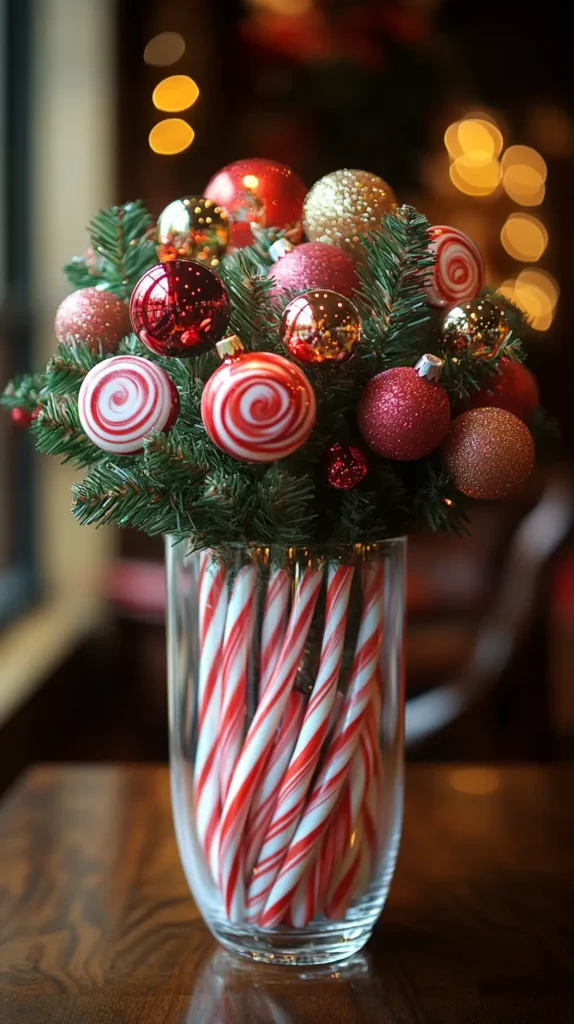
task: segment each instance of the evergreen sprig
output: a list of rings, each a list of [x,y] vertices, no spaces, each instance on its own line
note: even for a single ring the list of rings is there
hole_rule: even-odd
[[[22,409],[28,412],[34,412],[37,407],[40,393],[44,385],[44,374],[34,373],[30,374],[22,374],[15,377],[7,384],[1,397],[1,405],[8,410],[15,409]]]
[[[93,253],[88,257],[77,257],[64,267],[64,272],[74,288],[97,286],[105,288],[125,300],[129,299],[135,285],[144,272],[157,262],[156,247],[151,235],[152,219],[142,202],[138,200],[123,205],[100,210],[90,223],[88,229]]]
[[[79,418],[77,400],[71,395],[48,394],[39,404],[37,417],[32,425],[37,449],[44,454],[60,456],[63,463],[71,462],[75,467],[82,468],[100,460],[102,452],[89,439],[82,429]]]

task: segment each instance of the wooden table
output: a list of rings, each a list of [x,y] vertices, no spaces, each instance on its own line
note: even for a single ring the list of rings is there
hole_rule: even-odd
[[[172,830],[167,771],[161,768],[41,767],[30,770],[5,798],[0,814],[0,1023],[7,1024],[223,1024],[227,1022],[302,1022],[410,1024],[553,1024],[574,1021],[574,768],[523,767],[498,770],[416,766],[408,771],[405,834],[396,877],[382,921],[365,952],[338,966],[297,971],[257,966],[235,958],[218,948],[200,919],[185,885]]]

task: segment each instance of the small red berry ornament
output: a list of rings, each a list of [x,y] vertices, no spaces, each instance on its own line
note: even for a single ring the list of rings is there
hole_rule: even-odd
[[[31,411],[32,412],[20,407],[11,409],[10,414],[10,418],[13,426],[19,430],[24,430],[30,427],[31,423],[38,417],[38,409]]]
[[[116,352],[121,339],[131,332],[128,308],[124,302],[110,292],[93,287],[87,287],[73,292],[64,299],[57,310],[55,321],[55,332],[59,342],[83,342],[91,351],[98,351],[100,344],[105,354]]]
[[[253,241],[251,222],[263,227],[289,228],[302,220],[303,203],[307,190],[301,179],[286,165],[265,159],[254,158],[231,163],[215,174],[209,182],[203,196],[224,207],[231,219],[231,245],[237,247],[250,246]]]
[[[399,367],[386,370],[367,383],[360,397],[357,412],[358,428],[363,438],[372,450],[388,459],[410,461],[426,456],[440,445],[449,430],[451,410],[447,394],[437,381],[443,366],[442,360],[433,355],[427,354],[421,358],[415,367]]]
[[[354,259],[346,252],[338,246],[321,242],[308,242],[297,246],[280,258],[269,271],[269,277],[274,280],[273,296],[280,294],[284,290],[295,290],[328,289],[351,298],[360,285]]]
[[[443,446],[443,458],[445,466],[455,486],[464,494],[474,499],[493,500],[503,498],[519,488],[525,482],[531,471],[535,455],[533,439],[524,423],[506,410],[495,408],[479,408],[464,413],[453,421]]]
[[[301,369],[282,356],[267,352],[245,352],[239,339],[234,336],[219,343],[216,351],[225,360],[207,381],[202,395],[201,410],[203,423],[210,438],[219,448],[238,460],[249,462],[269,462],[287,457],[299,448],[306,440],[314,425],[316,414],[316,400],[312,385]]]
[[[349,299],[333,291],[323,290],[312,290],[299,295],[288,304],[283,313],[280,332],[282,341],[291,356],[304,364],[339,364],[346,361],[352,356],[361,335],[361,320],[357,308]]]
[[[330,487],[341,490],[351,490],[364,478],[368,471],[368,462],[365,453],[356,445],[341,443],[336,443],[326,450],[324,461],[324,471],[326,480]]]
[[[462,412],[477,408],[494,407],[506,410],[525,422],[538,407],[540,403],[538,384],[534,376],[523,364],[503,357],[499,363],[497,371],[482,388],[471,392],[469,396],[457,401],[457,411]]]
[[[134,332],[149,349],[160,355],[174,357],[191,357],[200,354],[219,341],[225,332],[229,321],[229,298],[224,285],[213,271],[197,261],[177,259],[153,267],[142,276],[133,291],[129,311]]]
[[[426,290],[428,304],[438,308],[442,308],[471,299],[478,295],[484,284],[484,263],[480,251],[473,241],[461,231],[447,226],[439,225],[430,228],[429,234],[431,239],[430,250],[434,252],[435,260],[431,280]]]

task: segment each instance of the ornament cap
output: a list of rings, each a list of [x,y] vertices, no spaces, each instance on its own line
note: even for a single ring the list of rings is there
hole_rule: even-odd
[[[216,344],[216,350],[221,361],[239,354],[245,350],[245,348],[240,338],[235,334],[223,339]]]
[[[274,242],[269,248],[268,253],[273,262],[275,263],[290,252],[295,249],[295,245],[286,238],[285,237],[281,237]]]
[[[435,381],[440,378],[444,364],[443,360],[434,354],[428,353],[422,356],[415,365],[415,369],[421,378],[425,378],[431,381]]]

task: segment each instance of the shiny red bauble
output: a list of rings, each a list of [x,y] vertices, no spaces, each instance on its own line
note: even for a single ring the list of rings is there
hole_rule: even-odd
[[[157,354],[175,357],[191,357],[202,353],[222,338],[227,328],[230,312],[228,294],[220,278],[206,266],[195,261],[179,259],[171,262],[158,264],[144,274],[133,290],[129,311],[134,332],[147,347]]]
[[[439,384],[420,376],[414,367],[397,367],[385,371],[374,378],[365,386],[359,400],[357,411],[357,421],[360,433],[371,449],[387,459],[410,461],[426,456],[440,445],[448,431],[450,423],[450,405],[446,392]]]
[[[480,390],[473,390],[469,396],[457,402],[457,412],[486,407],[494,407],[506,410],[525,422],[540,404],[538,384],[533,374],[522,364],[507,358],[501,358],[497,371]]]
[[[209,182],[204,192],[205,197],[224,207],[231,219],[231,232],[230,241],[232,246],[241,247],[252,245],[253,240],[251,222],[265,228],[272,227],[283,229],[291,227],[302,220],[303,203],[307,190],[301,179],[286,165],[265,159],[253,158],[231,163],[215,174]]]
[[[354,259],[344,250],[335,245],[319,242],[308,242],[297,246],[289,253],[281,258],[269,271],[269,276],[274,280],[273,296],[284,290],[298,290],[329,289],[351,299],[360,285]]]

